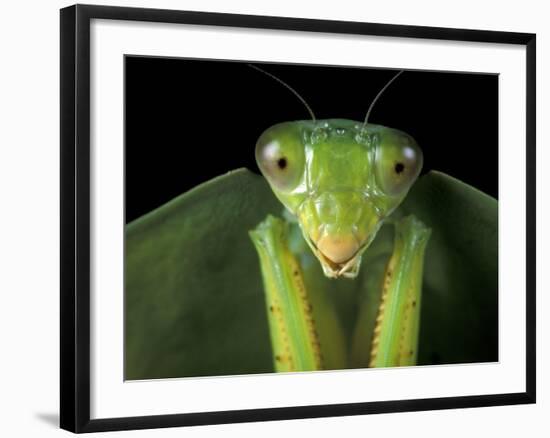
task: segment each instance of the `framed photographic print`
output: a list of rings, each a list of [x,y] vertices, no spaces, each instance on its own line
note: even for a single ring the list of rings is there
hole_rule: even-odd
[[[74,432],[85,432],[515,404],[535,402],[535,38],[533,34],[197,12],[76,5],[61,11],[61,427]]]

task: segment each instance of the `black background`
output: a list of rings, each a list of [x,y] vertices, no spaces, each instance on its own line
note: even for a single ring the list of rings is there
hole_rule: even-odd
[[[264,130],[278,122],[311,118],[306,109],[292,93],[276,81],[241,62],[211,61],[127,56],[125,68],[125,166],[126,222],[130,222],[198,184],[233,169],[246,167],[259,174],[254,158],[254,148],[257,139]],[[483,74],[413,71],[407,70],[392,83],[376,104],[368,122],[403,130],[413,136],[424,151],[424,173],[433,169],[445,172],[493,196],[498,198],[498,76]],[[342,118],[362,121],[373,98],[397,70],[255,63],[260,67],[277,76],[299,92],[312,108],[317,119]]]

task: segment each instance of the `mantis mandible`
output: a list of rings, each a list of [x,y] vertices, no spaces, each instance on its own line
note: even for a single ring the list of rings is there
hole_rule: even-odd
[[[283,81],[258,67],[250,65],[276,80],[296,95],[308,109],[312,119],[279,123],[265,130],[257,141],[255,153],[258,166],[276,196],[285,208],[285,219],[269,216],[249,233],[258,253],[265,293],[275,372],[324,370],[323,347],[319,337],[309,291],[303,277],[299,251],[311,251],[321,265],[324,275],[337,281],[351,281],[358,276],[362,258],[384,223],[392,224],[395,229],[393,252],[387,263],[383,279],[381,300],[371,340],[369,367],[381,367],[415,365],[417,357],[424,255],[431,231],[421,221],[412,215],[394,220],[391,215],[404,199],[422,170],[423,158],[422,151],[411,136],[396,129],[368,123],[370,113],[377,100],[385,90],[402,72],[397,73],[380,91],[371,104],[363,122],[344,119],[317,120],[312,110],[298,93]],[[290,233],[291,223],[297,223],[302,237]],[[308,245],[295,244],[299,238]]]

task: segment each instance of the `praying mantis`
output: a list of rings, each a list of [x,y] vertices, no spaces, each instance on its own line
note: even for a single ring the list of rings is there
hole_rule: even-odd
[[[263,282],[275,372],[312,371],[325,369],[324,352],[326,348],[319,336],[319,320],[334,318],[329,304],[318,297],[314,300],[315,291],[308,288],[304,275],[304,257],[313,254],[322,268],[324,275],[334,281],[354,281],[361,267],[362,258],[384,223],[394,226],[393,253],[387,263],[382,282],[381,302],[371,338],[369,367],[411,366],[416,364],[421,307],[424,255],[432,231],[413,215],[394,218],[392,214],[405,198],[421,171],[423,162],[422,150],[411,136],[399,130],[368,122],[373,106],[385,90],[402,72],[397,73],[380,91],[372,102],[363,122],[344,119],[317,120],[312,110],[298,93],[283,81],[258,67],[249,65],[276,80],[296,95],[308,109],[312,119],[279,123],[267,129],[258,139],[255,152],[257,164],[275,195],[284,207],[284,219],[269,215],[249,233],[258,255]]]
[[[254,125],[240,123],[244,114],[234,110],[225,127],[235,124],[234,142],[226,148],[254,159],[254,144],[259,154],[260,173],[248,165],[204,181],[128,224],[125,231],[125,378],[129,380],[310,371],[319,372],[401,365],[430,365],[493,362],[498,360],[498,200],[437,168],[455,160],[490,178],[491,163],[477,158],[461,161],[469,152],[457,153],[438,142],[438,135],[425,135],[436,119],[439,134],[453,126],[453,115],[471,105],[472,93],[455,93],[448,108],[439,105],[444,99],[431,98],[452,86],[462,90],[464,76],[406,72],[383,95],[377,103],[402,102],[404,89],[394,85],[421,84],[412,76],[442,79],[407,125],[417,124],[413,135],[423,150],[406,134],[373,123],[404,129],[402,123],[375,118],[383,109],[376,106],[371,119],[358,110],[357,121],[308,119],[297,114],[276,119],[259,114]],[[486,130],[478,115],[491,108],[484,104],[497,90],[492,78],[467,78],[480,94],[468,133]],[[185,145],[195,144],[211,126],[195,109],[201,106],[189,104],[191,115],[183,132],[198,134],[192,139],[185,138]],[[414,172],[395,174],[394,155],[403,150],[415,151]],[[249,99],[247,106],[269,95],[270,109],[280,110],[273,104],[281,85]],[[357,240],[321,239],[323,233],[348,230]],[[366,76],[364,80],[380,81],[373,98],[394,73],[386,70],[386,76]],[[286,146],[281,177],[275,145]],[[437,119],[432,111],[424,122],[426,111],[435,108],[446,115]],[[251,70],[243,65],[228,64],[229,71]],[[248,75],[242,86],[226,96],[237,96],[248,83]],[[185,161],[202,172],[199,159]],[[466,142],[469,135],[458,129],[457,136]],[[219,83],[212,97],[228,87]],[[317,196],[311,196],[307,188],[317,187]],[[443,161],[433,158],[445,150]],[[234,102],[224,99],[229,111]],[[384,305],[381,298],[381,290],[386,290]],[[311,81],[311,69],[303,80]],[[398,110],[410,113],[410,105]],[[250,134],[244,143],[241,133]],[[213,150],[208,148],[207,165]],[[335,110],[332,102],[325,110]]]

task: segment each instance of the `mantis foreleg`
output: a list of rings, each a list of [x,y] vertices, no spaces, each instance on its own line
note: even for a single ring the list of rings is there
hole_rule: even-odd
[[[267,309],[273,353],[275,371],[306,371],[319,370],[323,368],[323,360],[318,335],[313,317],[312,306],[304,284],[300,265],[290,250],[288,244],[288,224],[284,221],[270,215],[253,230],[250,234],[259,256],[265,291]]]
[[[415,365],[417,355],[424,256],[425,250],[431,231],[420,221],[411,215],[400,220],[395,223],[395,229],[394,250],[384,273],[382,297],[377,317],[371,346],[370,367],[385,367]]]

